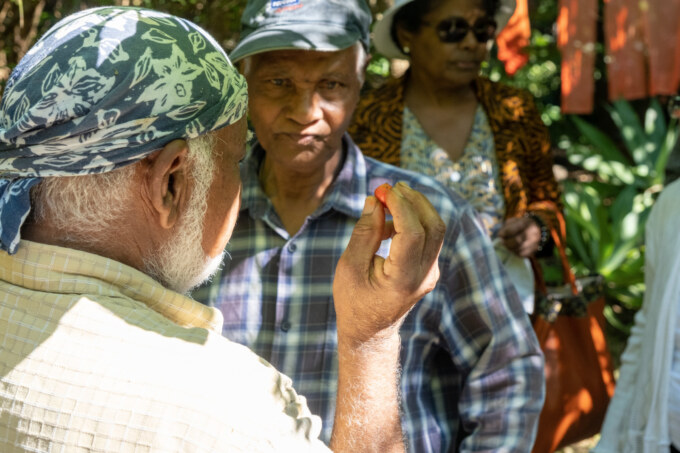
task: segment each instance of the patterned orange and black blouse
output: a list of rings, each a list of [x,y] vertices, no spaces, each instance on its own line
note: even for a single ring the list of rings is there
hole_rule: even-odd
[[[553,173],[553,162],[549,134],[541,119],[530,92],[479,77],[475,82],[476,95],[486,114],[493,134],[501,184],[506,207],[506,218],[518,217],[530,212],[541,217],[551,230],[553,239],[560,230],[556,213],[562,211],[561,194]],[[405,78],[390,80],[380,87],[369,91],[359,101],[349,132],[353,139],[365,155],[400,167]],[[564,245],[564,236],[560,241]]]

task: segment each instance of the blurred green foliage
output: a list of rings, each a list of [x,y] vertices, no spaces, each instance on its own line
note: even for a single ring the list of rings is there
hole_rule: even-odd
[[[666,164],[677,139],[677,125],[675,121],[667,122],[664,110],[656,99],[652,99],[642,118],[634,110],[629,102],[617,101],[608,106],[609,113],[618,130],[617,141],[578,116],[569,117],[581,134],[582,140],[571,148],[568,156],[570,161],[588,171],[591,177],[564,181],[565,214],[567,219],[568,242],[575,271],[580,273],[597,272],[603,275],[607,282],[607,296],[610,302],[605,313],[609,322],[623,334],[627,334],[632,322],[630,314],[641,306],[644,289],[644,227],[654,201],[664,185]]]
[[[606,72],[603,41],[596,43],[595,84],[595,109],[591,115],[563,115],[560,110],[560,71],[561,59],[557,44],[555,23],[558,13],[558,0],[542,0],[531,4],[532,37],[527,48],[528,63],[512,76],[505,73],[502,63],[492,57],[483,69],[489,78],[529,90],[534,95],[543,120],[549,129],[554,146],[556,163],[567,170],[567,176],[562,182],[567,228],[567,252],[575,275],[599,273],[605,276],[607,303],[605,315],[610,325],[611,346],[616,360],[621,352],[633,322],[634,313],[641,305],[644,293],[644,253],[645,223],[657,195],[664,188],[666,163],[677,139],[677,121],[671,121],[658,99],[652,98],[628,102],[623,100],[611,102],[607,99]],[[560,276],[560,272],[554,268],[547,270],[546,276]]]

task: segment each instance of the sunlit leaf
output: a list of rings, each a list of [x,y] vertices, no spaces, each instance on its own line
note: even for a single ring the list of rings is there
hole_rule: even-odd
[[[634,151],[643,148],[646,135],[639,118],[629,101],[621,99],[612,103],[608,108],[612,119],[619,129],[620,134],[630,155],[634,157]]]
[[[631,163],[621,152],[611,138],[591,124],[576,116],[572,115],[570,118],[576,126],[581,134],[593,144],[597,150],[606,160],[620,163],[628,165]]]

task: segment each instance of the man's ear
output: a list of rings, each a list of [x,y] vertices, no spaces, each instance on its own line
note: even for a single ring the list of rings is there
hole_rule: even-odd
[[[360,70],[360,74],[361,88],[364,84],[366,80],[366,75],[368,66],[372,58],[372,56],[370,53],[366,53],[366,55],[363,63]]]
[[[246,73],[250,71],[251,65],[251,56],[247,56],[236,63],[239,73],[245,77],[247,77]]]
[[[148,156],[148,169],[145,182],[150,199],[151,206],[162,228],[168,229],[174,226],[188,199],[188,189],[190,182],[188,171],[188,156],[189,149],[188,144],[185,140],[177,139],[169,143],[162,149]]]

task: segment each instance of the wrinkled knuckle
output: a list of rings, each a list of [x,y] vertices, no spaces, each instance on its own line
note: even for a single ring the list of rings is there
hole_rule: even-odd
[[[439,218],[432,228],[433,234],[435,236],[438,238],[442,238],[445,236],[446,232],[446,225],[444,221],[440,218]]]
[[[355,234],[359,234],[361,235],[370,233],[373,229],[374,228],[372,223],[368,221],[364,221],[360,220],[355,225],[354,230],[353,230]]]
[[[425,294],[426,294],[434,290],[436,286],[436,280],[431,280],[430,282],[429,280],[424,288],[424,290]]]
[[[422,245],[428,238],[426,232],[421,230],[422,231],[412,231],[403,234],[401,239],[403,244],[405,245],[406,250],[409,250],[415,260],[415,251],[419,250]]]
[[[440,276],[440,272],[438,267],[437,267],[431,271],[430,277],[426,281],[426,291],[429,292],[433,290],[436,286],[439,280]]]

